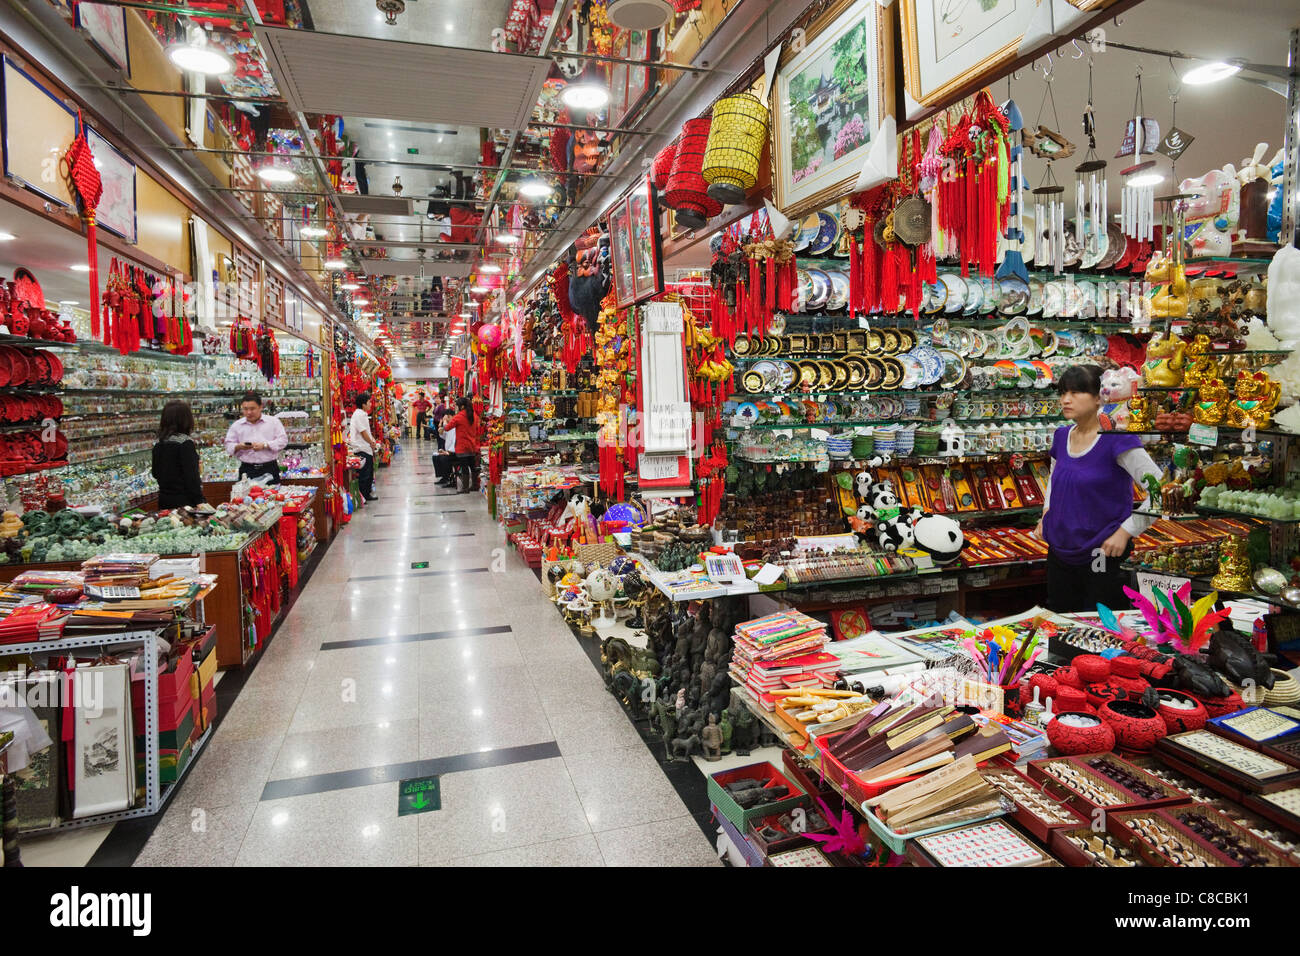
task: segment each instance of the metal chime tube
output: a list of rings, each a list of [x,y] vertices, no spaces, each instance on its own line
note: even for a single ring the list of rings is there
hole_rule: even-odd
[[[1085,184],[1083,175],[1076,178],[1076,212],[1074,229],[1076,242],[1083,246],[1085,227],[1087,217],[1085,195]]]
[[[1056,217],[1055,231],[1054,270],[1055,274],[1063,273],[1063,265],[1065,242],[1065,232],[1064,217],[1065,205],[1063,199],[1056,203],[1055,209]]]

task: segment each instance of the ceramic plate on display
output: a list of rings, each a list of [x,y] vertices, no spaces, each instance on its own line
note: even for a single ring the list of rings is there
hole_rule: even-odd
[[[1084,301],[1083,293],[1078,282],[1068,281],[1061,283],[1064,295],[1064,304],[1060,314],[1064,318],[1070,319],[1079,317]]]
[[[943,375],[943,361],[937,349],[929,345],[920,345],[909,354],[920,362],[922,369],[921,385],[931,385],[937,383]]]
[[[884,359],[873,356],[865,358],[868,368],[868,374],[864,386],[867,390],[878,390],[883,387],[886,376]]]
[[[871,355],[877,355],[882,353],[884,349],[884,337],[878,329],[867,330],[866,347],[866,352]]]
[[[886,355],[895,355],[901,350],[900,345],[901,340],[897,329],[889,328],[885,328],[880,330],[882,342],[882,352]]]
[[[1034,360],[1033,364],[1037,372],[1037,378],[1035,382],[1035,387],[1041,389],[1049,388],[1054,380],[1054,377],[1050,366],[1047,362],[1040,360]]]
[[[814,291],[814,282],[809,270],[801,269],[797,271],[798,278],[797,299],[798,311],[806,312],[812,309],[811,301]]]
[[[1068,330],[1058,330],[1056,334],[1059,342],[1058,355],[1067,358],[1071,358],[1079,354],[1081,349],[1079,337],[1075,332]]]
[[[904,353],[896,357],[903,369],[903,375],[898,387],[905,389],[914,389],[923,382],[924,370],[920,361],[911,353]]]
[[[915,330],[906,328],[902,328],[897,330],[900,342],[899,351],[910,351],[916,347],[918,343],[918,337]]]
[[[867,361],[863,358],[858,356],[850,356],[843,361],[849,371],[849,380],[846,388],[853,390],[863,389],[869,375],[869,369]]]
[[[1081,318],[1097,318],[1099,314],[1098,303],[1098,285],[1090,281],[1081,281],[1074,284],[1079,296],[1079,303],[1075,315]]]
[[[794,238],[794,252],[805,252],[817,237],[821,227],[821,221],[817,213],[812,213],[802,220]]]
[[[780,336],[784,333],[787,321],[786,316],[782,313],[776,311],[773,316],[768,328],[768,334],[772,336]],[[777,348],[778,352],[785,351],[786,342],[779,340]]]
[[[752,354],[752,343],[750,339],[746,337],[738,337],[735,342],[732,348],[733,354],[737,357],[745,357]]]
[[[1112,223],[1107,225],[1107,250],[1097,265],[1097,269],[1111,269],[1120,259],[1124,253],[1126,246],[1126,240],[1122,230],[1119,226]]]
[[[881,359],[885,375],[882,388],[886,390],[892,390],[898,388],[905,373],[904,367],[898,358],[890,356]]]
[[[779,390],[780,374],[776,367],[776,363],[769,361],[759,361],[750,369],[761,376],[763,380],[763,391],[775,391]]]
[[[790,389],[797,385],[801,377],[800,371],[796,364],[789,362],[779,362],[775,363],[780,371],[780,390],[785,391]]]
[[[963,311],[965,316],[974,316],[982,310],[984,295],[983,285],[978,278],[972,277],[965,280],[967,288],[967,293]]]
[[[998,297],[996,285],[994,279],[989,277],[980,277],[978,281],[981,288],[981,303],[979,313],[988,315],[996,309]]]
[[[1063,258],[1063,267],[1070,268],[1078,266],[1082,259],[1083,251],[1083,246],[1075,237],[1073,229],[1067,222]]]
[[[838,219],[829,213],[822,211],[814,214],[819,221],[818,231],[810,242],[808,254],[818,256],[825,255],[833,249],[839,237],[840,227]]]
[[[939,383],[943,389],[953,389],[960,385],[965,378],[967,366],[965,360],[955,351],[948,349],[939,349],[938,355],[942,363],[942,373]]]
[[[830,390],[831,386],[835,379],[835,371],[830,361],[822,360],[816,362],[818,373],[818,380],[816,386],[816,390],[825,391]]]
[[[799,384],[800,387],[810,390],[816,386],[818,375],[818,370],[816,362],[811,360],[804,360],[796,363],[800,373]]]
[[[846,360],[832,360],[830,363],[834,372],[834,378],[831,384],[831,391],[842,391],[848,386],[852,376],[848,366]]]
[[[808,270],[812,283],[812,291],[807,301],[807,305],[810,310],[815,310],[823,308],[829,300],[832,290],[831,281],[826,272],[817,269]]]
[[[765,391],[765,379],[761,372],[755,369],[751,369],[743,374],[741,381],[742,386],[746,392],[753,394]]]
[[[1044,356],[1054,355],[1059,345],[1055,332],[1049,328],[1032,328],[1030,334],[1035,343],[1037,354]]]
[[[1096,268],[1105,257],[1109,250],[1108,229],[1103,229],[1099,234],[1095,234],[1090,227],[1090,223],[1085,225],[1084,253],[1081,262],[1081,267],[1087,269]]]
[[[850,292],[850,283],[848,275],[840,271],[828,271],[828,275],[832,286],[832,291],[827,303],[827,309],[838,311],[847,308]]]
[[[1065,292],[1064,283],[1056,280],[1045,282],[1043,292],[1043,309],[1042,313],[1044,318],[1057,318],[1063,314],[1065,307]]]
[[[960,312],[964,306],[966,291],[966,285],[961,276],[955,273],[940,273],[939,278],[946,290],[946,294],[944,306],[944,311],[948,313]]]
[[[1027,309],[1029,300],[1029,288],[1027,283],[1017,278],[1006,278],[998,281],[998,310],[1002,313],[1008,315],[1020,315]]]
[[[932,314],[942,311],[947,298],[947,288],[942,281],[934,283],[922,283],[922,305],[923,311]]]
[[[1032,315],[1038,315],[1042,314],[1043,308],[1043,291],[1044,285],[1042,281],[1032,276],[1028,283],[1030,293],[1029,302],[1027,308],[1027,314]]]

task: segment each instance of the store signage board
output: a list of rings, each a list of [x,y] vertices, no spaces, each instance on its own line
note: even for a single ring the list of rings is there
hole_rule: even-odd
[[[675,456],[641,455],[639,461],[639,476],[644,479],[662,479],[675,477],[679,471],[679,459]]]
[[[411,778],[400,782],[399,793],[398,816],[412,815],[441,809],[440,790],[440,777],[435,775],[425,777]]]
[[[1167,594],[1176,592],[1185,584],[1189,583],[1189,579],[1185,577],[1142,571],[1137,571],[1136,576],[1139,592],[1156,606],[1160,606],[1154,592],[1158,589]]]
[[[411,562],[411,570],[421,570],[426,569],[430,566],[428,561],[423,561],[421,562]]]

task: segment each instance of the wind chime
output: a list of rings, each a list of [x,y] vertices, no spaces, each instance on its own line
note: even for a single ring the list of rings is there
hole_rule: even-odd
[[[1108,204],[1107,197],[1106,161],[1099,159],[1096,154],[1095,121],[1093,98],[1093,63],[1089,57],[1088,99],[1082,118],[1083,131],[1088,141],[1088,149],[1084,159],[1075,169],[1076,187],[1075,239],[1083,250],[1082,264],[1086,267],[1094,266],[1106,252]]]
[[[1009,205],[1007,227],[1004,233],[1005,253],[994,277],[998,280],[1016,278],[1027,283],[1029,279],[1027,268],[1023,258],[1022,248],[1025,238],[1023,227],[1023,187],[1024,183],[1023,160],[1023,118],[1017,104],[1009,95],[1003,109],[1008,121],[1008,139],[1011,144],[1009,152],[1009,183],[1008,187]],[[1008,81],[1008,94],[1010,94],[1010,81]]]
[[[1155,166],[1154,161],[1141,161],[1142,153],[1152,153],[1159,140],[1158,126],[1154,120],[1144,116],[1144,103],[1142,94],[1141,67],[1137,70],[1134,116],[1116,158],[1132,153],[1133,165],[1120,171],[1126,179],[1121,194],[1121,227],[1126,237],[1142,242],[1151,242],[1154,235],[1154,186],[1161,180],[1148,172]],[[1148,135],[1150,128],[1154,126],[1154,135]]]
[[[1073,152],[1073,146],[1059,133],[1060,123],[1052,89],[1053,78],[1049,64],[1044,74],[1045,90],[1039,111],[1037,129],[1034,133],[1026,136],[1026,141],[1032,140],[1031,151],[1048,161],[1040,186],[1033,190],[1035,213],[1036,246],[1034,260],[1036,264],[1050,264],[1054,274],[1062,274],[1064,266],[1066,235],[1064,213],[1064,187],[1058,183],[1054,171],[1054,161]],[[1043,110],[1050,101],[1055,126],[1050,130],[1041,124]]]

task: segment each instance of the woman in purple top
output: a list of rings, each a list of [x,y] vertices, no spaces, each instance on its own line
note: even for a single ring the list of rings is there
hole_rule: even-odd
[[[1149,474],[1161,478],[1161,472],[1133,434],[1100,431],[1100,367],[1088,365],[1068,368],[1057,381],[1064,417],[1072,423],[1056,430],[1051,448],[1051,474],[1037,533],[1050,546],[1047,561],[1047,605],[1056,612],[1094,610],[1099,602],[1115,609],[1129,604],[1121,589],[1129,578],[1121,565],[1133,547],[1131,542],[1156,520],[1148,514],[1134,513],[1133,486]],[[1140,510],[1150,513],[1149,500]]]

